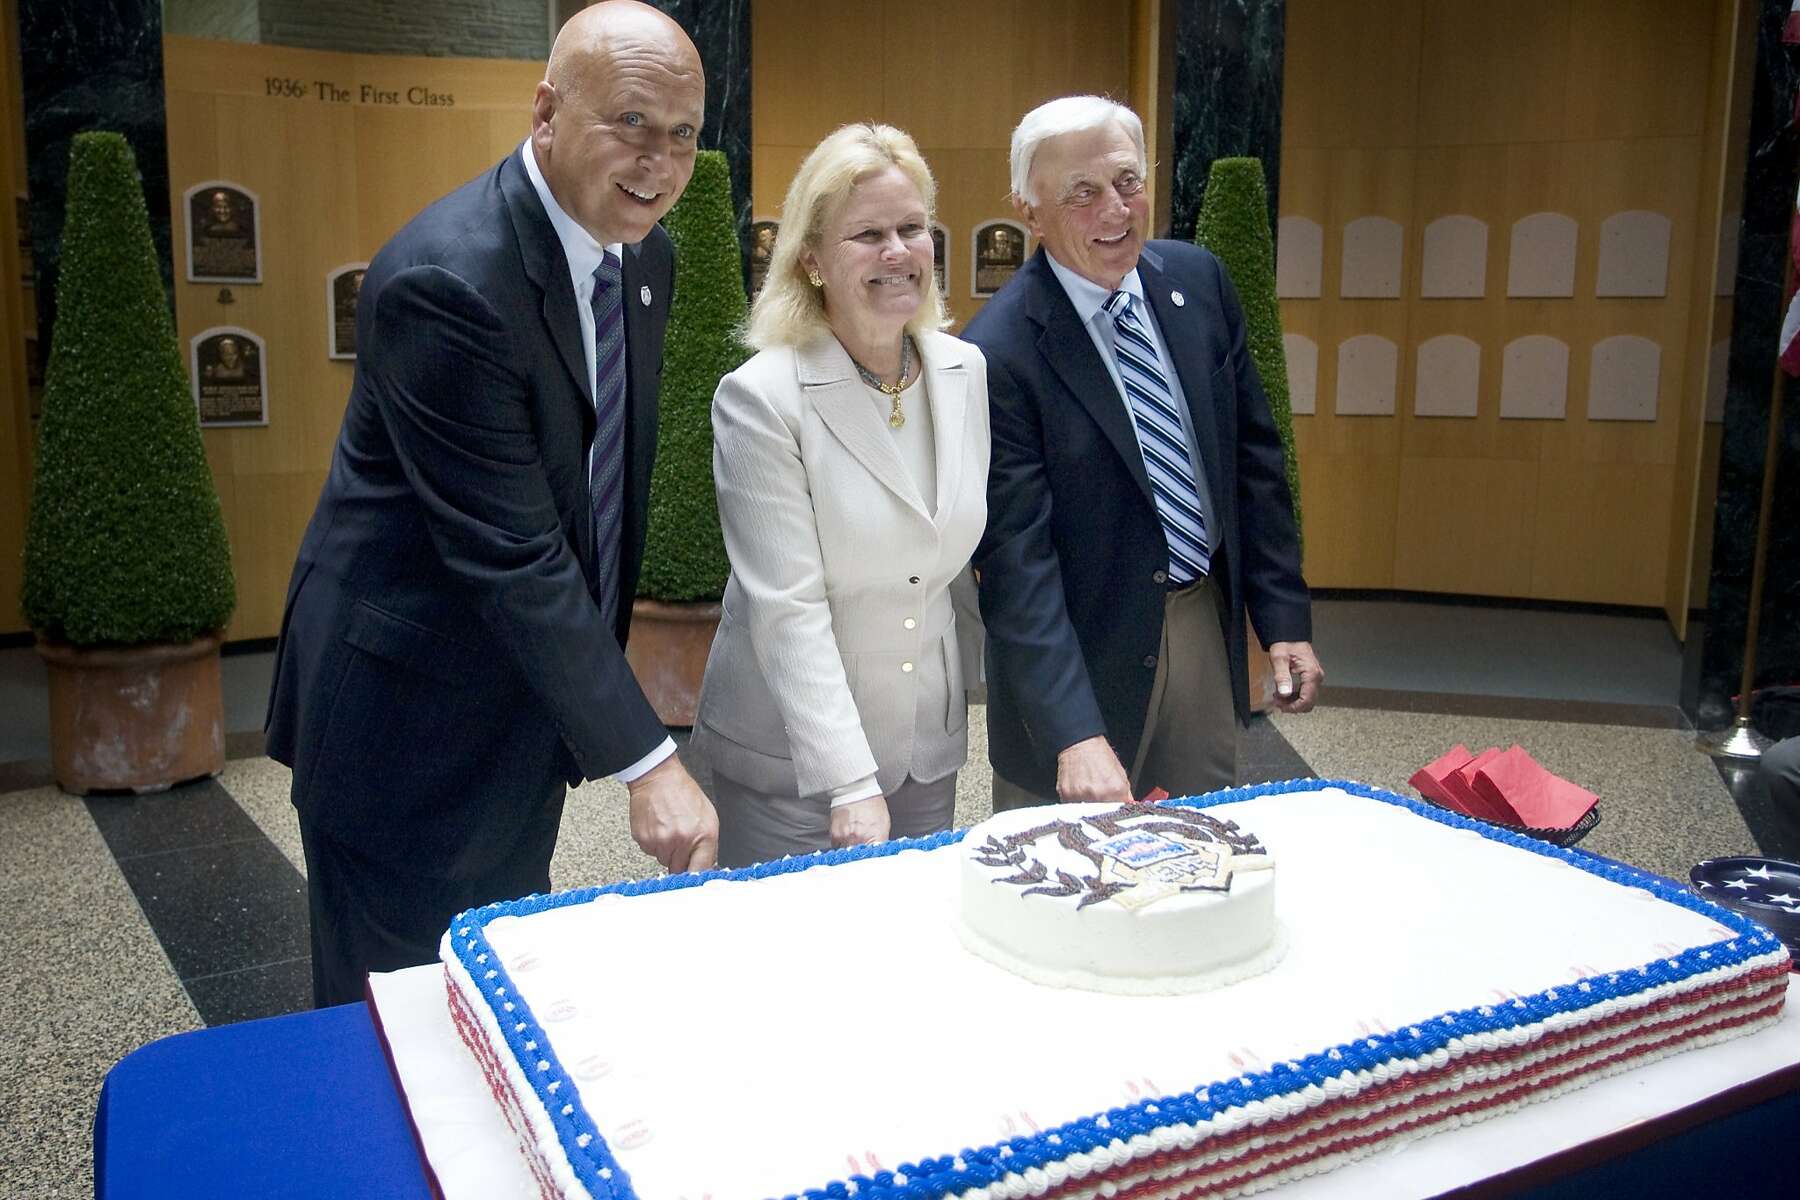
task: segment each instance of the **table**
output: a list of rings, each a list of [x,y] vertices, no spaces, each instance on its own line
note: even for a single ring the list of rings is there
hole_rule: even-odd
[[[365,1005],[352,1005],[175,1035],[134,1051],[108,1072],[95,1120],[95,1179],[98,1200],[201,1200],[206,1197],[423,1200],[435,1195],[377,1028]],[[1790,986],[1790,1018],[1774,1031],[1652,1064],[1686,1078],[1723,1070],[1717,1051],[1752,1048],[1763,1037],[1770,1070],[1651,1120],[1633,1120],[1601,1140],[1575,1146],[1447,1194],[1460,1196],[1526,1195],[1535,1200],[1590,1200],[1594,1196],[1750,1196],[1759,1184],[1777,1195],[1790,1189],[1800,1158],[1800,1067],[1792,1046],[1800,1032],[1800,975]],[[1625,1076],[1510,1116],[1424,1140],[1399,1154],[1380,1156],[1268,1195],[1393,1196],[1395,1162],[1482,1156],[1496,1143],[1525,1139],[1527,1158],[1546,1145],[1511,1123],[1580,1100],[1586,1109],[1607,1108],[1605,1088],[1631,1079]],[[419,997],[441,987],[430,967],[377,978],[389,1013],[407,990]]]

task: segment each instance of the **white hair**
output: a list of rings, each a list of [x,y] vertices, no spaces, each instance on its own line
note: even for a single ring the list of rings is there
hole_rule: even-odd
[[[1038,204],[1040,199],[1031,190],[1030,171],[1037,151],[1046,139],[1072,133],[1085,132],[1116,124],[1129,136],[1136,150],[1140,174],[1147,174],[1147,160],[1142,122],[1131,109],[1103,96],[1077,95],[1051,100],[1033,109],[1023,117],[1012,134],[1010,156],[1011,187],[1014,195],[1028,204]]]

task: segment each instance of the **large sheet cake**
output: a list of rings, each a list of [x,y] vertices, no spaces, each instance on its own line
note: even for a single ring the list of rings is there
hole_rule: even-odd
[[[1790,961],[1773,935],[1659,877],[1588,854],[1555,849],[1358,784],[1299,781],[1174,802],[1226,818],[1259,837],[1278,863],[1277,904],[1287,953],[1266,973],[1194,995],[1116,995],[1033,983],[966,951],[958,935],[959,832],[726,872],[622,884],[488,906],[459,916],[443,944],[452,1016],[507,1116],[543,1195],[638,1200],[795,1196],[845,1198],[1170,1197],[1241,1195],[1569,1090],[1670,1054],[1754,1031],[1779,1019]]]

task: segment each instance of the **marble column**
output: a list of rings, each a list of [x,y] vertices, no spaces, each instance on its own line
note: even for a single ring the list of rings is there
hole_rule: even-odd
[[[135,152],[166,290],[171,288],[172,273],[166,127],[163,76],[161,0],[111,0],[103,5],[71,4],[64,0],[19,0],[18,7],[33,257],[36,269],[40,353],[47,355],[51,340],[69,150],[75,133],[93,130],[122,132]]]
[[[1252,156],[1263,160],[1269,195],[1271,229],[1276,227],[1285,35],[1285,0],[1164,0],[1177,5],[1173,125],[1174,159],[1170,236],[1187,241],[1192,238],[1212,160],[1219,157]]]
[[[1773,374],[1783,311],[1783,273],[1795,200],[1800,134],[1793,123],[1800,51],[1783,46],[1779,35],[1790,8],[1789,0],[1761,0],[1748,140],[1748,164],[1742,184],[1742,215],[1711,567],[1700,654],[1690,654],[1683,681],[1683,705],[1702,729],[1719,728],[1732,720],[1741,680],[1760,499],[1764,485]],[[1761,694],[1751,717],[1759,731],[1774,737],[1800,735],[1800,703],[1782,696],[1782,686],[1800,684],[1800,395],[1800,387],[1784,379],[1784,398],[1756,661],[1755,684]]]
[[[748,277],[752,136],[751,84],[751,0],[653,0],[657,7],[679,22],[693,40],[705,66],[707,85],[705,120],[700,146],[725,152],[728,159],[746,281]]]

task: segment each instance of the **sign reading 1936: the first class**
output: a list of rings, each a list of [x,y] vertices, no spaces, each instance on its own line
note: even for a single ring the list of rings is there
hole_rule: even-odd
[[[326,103],[354,103],[366,105],[453,107],[456,99],[452,93],[436,91],[423,85],[414,85],[389,89],[366,83],[344,86],[325,80],[308,81],[290,77],[268,76],[265,80],[265,96],[295,99],[310,99]]]

